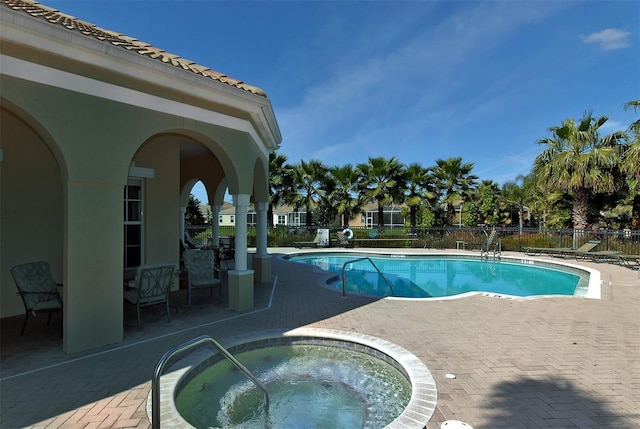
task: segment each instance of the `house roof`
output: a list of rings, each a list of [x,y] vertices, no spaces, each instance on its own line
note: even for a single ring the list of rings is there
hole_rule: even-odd
[[[163,63],[192,72],[205,78],[211,79],[266,98],[266,93],[260,88],[253,86],[201,65],[136,39],[114,31],[103,29],[91,23],[84,21],[32,0],[0,0],[0,5],[4,5],[14,10],[23,12],[37,18],[45,20],[51,23],[93,38],[105,43],[122,48]]]

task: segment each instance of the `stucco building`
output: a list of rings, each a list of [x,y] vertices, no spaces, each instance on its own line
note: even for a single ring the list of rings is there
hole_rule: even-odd
[[[253,288],[254,276],[258,282],[270,277],[270,260],[266,250],[266,219],[268,196],[268,155],[279,147],[281,136],[272,106],[264,91],[123,34],[100,28],[30,0],[0,0],[0,317],[19,315],[24,311],[8,270],[14,265],[42,259],[50,263],[57,281],[64,284],[64,350],[70,353],[123,341],[123,274],[126,268],[147,263],[179,263],[179,241],[183,234],[183,218],[191,188],[199,180],[205,183],[215,219],[228,188],[238,218],[244,218],[251,202],[257,211],[258,247],[253,270],[247,270],[246,229],[240,222],[236,231],[236,268],[229,273],[229,288],[242,292]]]

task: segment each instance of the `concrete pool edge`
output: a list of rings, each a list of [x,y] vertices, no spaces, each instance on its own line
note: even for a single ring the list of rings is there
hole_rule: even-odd
[[[303,327],[290,330],[269,330],[229,338],[220,342],[225,348],[230,349],[247,344],[284,338],[293,339],[313,338],[330,342],[344,342],[363,346],[376,352],[370,355],[389,362],[384,356],[386,356],[398,364],[412,386],[412,393],[409,402],[400,416],[385,427],[389,429],[423,429],[434,413],[437,402],[437,389],[435,381],[425,364],[409,351],[388,341],[364,334],[328,329]],[[160,392],[161,416],[161,427],[193,428],[180,414],[175,405],[176,391],[189,373],[197,371],[212,355],[211,350],[197,350],[176,363],[166,374],[161,377]],[[147,399],[147,413],[150,420],[152,415],[151,402],[151,392]]]
[[[576,292],[572,295],[535,295],[526,297],[488,292],[479,291],[469,292],[451,296],[422,298],[386,297],[380,299],[409,300],[445,300],[458,299],[478,295],[508,299],[525,300],[547,298],[573,298],[577,297],[591,299],[601,299],[601,274],[598,270],[564,261],[553,260],[543,257],[538,257],[526,255],[519,256],[515,255],[501,255],[498,260],[526,264],[532,264],[557,269],[562,268],[589,274],[589,280],[586,286],[576,288]],[[359,250],[339,248],[315,248],[311,249],[296,249],[287,253],[283,253],[279,257],[287,262],[291,256],[318,253],[339,253],[390,256],[398,255],[409,256],[436,257],[452,257],[476,259],[482,259],[478,254],[445,251],[435,252],[413,251],[409,249],[393,249],[395,250],[369,249]],[[335,277],[337,273],[329,273],[313,266],[314,271],[328,274],[317,282],[322,286]]]

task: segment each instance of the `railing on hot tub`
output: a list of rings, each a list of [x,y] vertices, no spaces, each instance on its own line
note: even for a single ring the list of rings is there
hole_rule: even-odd
[[[264,393],[264,402],[265,414],[268,414],[269,406],[269,396],[265,386],[241,363],[227,350],[215,340],[212,337],[204,335],[193,339],[182,344],[174,347],[166,352],[160,359],[154,371],[152,382],[152,429],[160,429],[160,378],[163,372],[165,366],[169,360],[177,355],[181,356],[195,348],[207,343],[211,344],[217,348],[225,358],[229,361],[255,384]]]
[[[342,283],[343,289],[342,298],[346,298],[346,266],[351,263],[362,261],[366,260],[369,261],[374,268],[382,278],[386,282],[389,287],[391,291],[391,296],[393,296],[394,292],[392,284],[388,281],[384,275],[372,260],[368,257],[363,257],[351,260],[344,263],[342,269]]]

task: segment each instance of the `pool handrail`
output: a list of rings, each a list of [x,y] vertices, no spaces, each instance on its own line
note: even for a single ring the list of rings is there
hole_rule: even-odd
[[[382,278],[388,285],[391,291],[391,296],[394,296],[394,292],[392,284],[388,280],[371,259],[372,258],[366,257],[359,258],[347,261],[343,264],[342,271],[342,286],[343,290],[342,294],[342,298],[346,298],[346,268],[347,264],[361,261],[368,260]]]
[[[214,339],[208,335],[203,335],[176,346],[167,351],[160,359],[155,368],[152,380],[152,429],[160,429],[160,377],[168,360],[178,355],[182,356],[193,349],[207,343],[209,343],[216,347],[220,353],[257,386],[263,392],[265,412],[268,416],[269,406],[269,396],[266,387],[241,363],[227,350]]]

